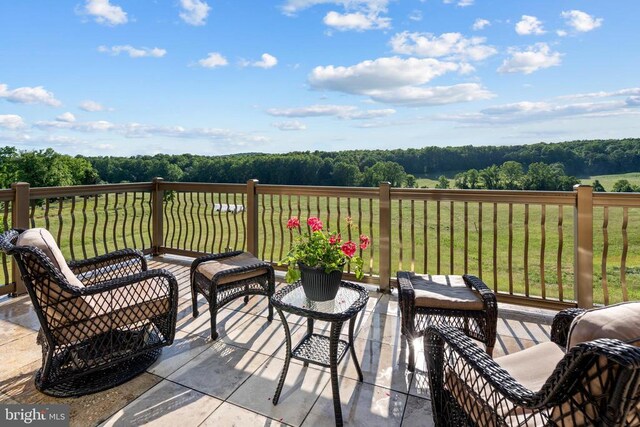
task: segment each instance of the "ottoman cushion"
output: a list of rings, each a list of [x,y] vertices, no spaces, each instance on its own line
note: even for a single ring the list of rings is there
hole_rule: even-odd
[[[467,286],[461,276],[453,275],[419,275],[413,274],[411,277],[411,282],[414,288],[415,296],[415,306],[420,307],[460,310],[483,310],[484,306],[483,301],[479,293]]]
[[[239,268],[262,264],[264,266],[264,262],[258,259],[249,253],[245,252],[236,256],[209,261],[202,263],[197,266],[196,271],[204,276],[211,281],[216,274]],[[256,268],[252,270],[236,273],[224,274],[218,279],[217,284],[220,285],[247,279],[265,274],[268,272],[267,268]]]

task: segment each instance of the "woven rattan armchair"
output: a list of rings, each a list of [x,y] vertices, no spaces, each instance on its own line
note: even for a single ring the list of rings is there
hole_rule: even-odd
[[[551,342],[543,343],[510,355],[492,359],[458,329],[442,324],[428,327],[424,338],[425,352],[429,373],[429,383],[435,424],[441,426],[640,426],[640,348],[618,339],[602,338],[576,343],[565,350],[571,327],[576,329],[574,319],[586,310],[570,309],[559,313],[553,321]],[[609,325],[602,329],[606,334],[619,328]],[[638,334],[638,323],[629,326]]]
[[[130,249],[121,250],[91,259],[66,263],[51,234],[46,229],[14,230],[0,234],[0,249],[15,258],[41,325],[37,340],[42,347],[42,367],[36,374],[35,383],[38,390],[53,396],[77,396],[104,390],[124,382],[142,372],[156,360],[163,346],[171,345],[174,339],[177,310],[178,287],[175,277],[165,270],[147,270],[147,264],[141,253]]]

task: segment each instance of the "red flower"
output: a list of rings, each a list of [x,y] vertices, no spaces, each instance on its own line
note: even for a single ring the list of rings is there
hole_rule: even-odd
[[[364,250],[365,249],[369,246],[371,242],[369,237],[363,234],[364,235],[360,235],[360,248]]]
[[[356,245],[354,242],[348,241],[341,246],[341,250],[347,257],[352,258],[356,251]]]
[[[311,228],[313,232],[317,231],[321,231],[323,228],[323,224],[321,220],[319,218],[315,217],[312,217],[308,218],[307,223]]]
[[[298,218],[299,217],[294,216],[290,218],[287,223],[287,228],[291,230],[292,229],[299,228],[300,226],[300,222]]]
[[[339,234],[334,234],[329,237],[329,243],[332,245],[336,244],[341,242],[341,235]]]

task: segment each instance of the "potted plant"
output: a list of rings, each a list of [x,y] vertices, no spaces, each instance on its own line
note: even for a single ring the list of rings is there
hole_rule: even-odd
[[[301,280],[304,291],[308,298],[318,301],[325,301],[333,299],[337,293],[340,285],[344,266],[349,262],[354,269],[354,274],[358,280],[363,279],[363,261],[361,257],[356,255],[357,248],[366,249],[370,244],[370,238],[363,234],[359,236],[359,245],[351,241],[343,241],[340,233],[325,231],[321,220],[316,217],[309,217],[306,222],[311,231],[302,235],[299,217],[293,216],[287,222],[287,229],[300,232],[287,255],[279,264],[288,264],[288,269],[285,279],[289,284]],[[347,217],[347,225],[351,228],[351,220]]]

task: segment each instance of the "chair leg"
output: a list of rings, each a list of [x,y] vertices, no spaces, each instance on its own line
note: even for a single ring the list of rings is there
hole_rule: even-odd
[[[191,286],[192,306],[192,314],[194,318],[198,317],[199,313],[198,311],[197,300],[197,293],[195,289],[195,277],[192,278]]]
[[[213,306],[212,307],[211,311],[210,309],[210,314],[211,320],[210,318],[211,330],[211,337],[212,341],[216,341],[219,336],[218,332],[217,331],[217,307]]]
[[[415,371],[415,353],[414,342],[413,338],[409,335],[406,336],[408,343],[409,347],[408,362],[408,369],[411,373]]]
[[[494,348],[492,345],[491,347],[487,346],[486,349],[487,354],[491,357],[493,357],[493,352]]]

